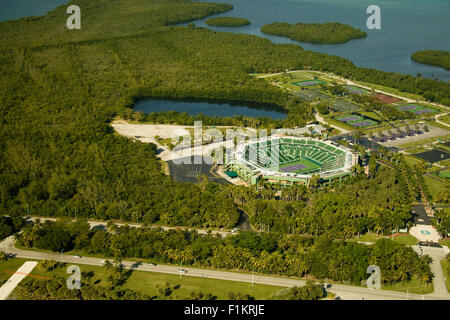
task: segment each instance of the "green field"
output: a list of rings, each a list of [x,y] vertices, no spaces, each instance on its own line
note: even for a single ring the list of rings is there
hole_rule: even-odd
[[[424,175],[424,180],[427,185],[428,186],[431,193],[434,201],[436,201],[438,197],[439,194],[446,190],[447,190],[445,184],[439,181],[428,176]]]
[[[412,294],[426,294],[433,293],[434,289],[433,284],[431,283],[425,283],[420,280],[412,280],[407,282],[394,284],[393,285],[385,284],[383,285],[382,289],[387,290],[406,292],[408,292]]]
[[[299,159],[301,160],[296,161],[281,165],[280,168],[280,172],[282,168],[288,167],[294,165],[300,164],[305,166],[306,167],[302,169],[297,171],[292,171],[292,173],[300,173],[308,171],[315,169],[321,168],[320,165],[317,164],[305,158]]]
[[[446,170],[448,171],[443,171],[439,173],[439,176],[445,178],[450,178],[450,170]]]
[[[134,271],[121,288],[127,288],[152,296],[158,295],[158,289],[156,285],[163,286],[168,282],[171,286],[177,288],[173,290],[172,297],[176,299],[184,299],[190,296],[191,291],[202,292],[205,294],[209,293],[221,300],[227,299],[227,292],[247,294],[259,300],[268,299],[271,295],[284,288],[273,286],[263,285],[256,283],[253,286],[249,283],[183,276],[174,275],[159,273],[140,271]],[[103,286],[107,286],[105,269],[103,267],[86,265],[78,265],[83,273],[94,272],[90,282]],[[26,261],[30,261],[30,259],[13,258],[7,261],[0,262],[0,281],[7,279],[12,275],[6,271],[15,271]],[[66,267],[62,266],[51,272],[37,270],[36,267],[30,274],[49,278],[53,275],[66,278]],[[44,281],[52,281],[50,280],[41,280]]]
[[[448,246],[450,249],[450,238],[444,238],[446,239],[442,239],[438,242],[443,246]]]
[[[439,120],[450,125],[450,115],[446,115],[439,117],[438,120]]]
[[[355,237],[350,239],[347,239],[347,241],[352,242],[358,242],[356,241],[365,242],[375,242],[383,238],[388,238],[385,236],[381,235],[377,235],[374,233],[370,233],[372,234],[365,234],[359,237]],[[412,245],[416,245],[417,243],[417,239],[411,235],[409,234],[401,234],[393,237],[393,241],[399,243],[410,246]]]

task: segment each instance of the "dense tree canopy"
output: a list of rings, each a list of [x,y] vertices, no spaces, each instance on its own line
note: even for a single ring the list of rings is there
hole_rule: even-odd
[[[419,94],[427,93],[435,101],[448,102],[449,86],[443,82],[355,67],[350,61],[334,56],[311,52],[294,45],[277,45],[266,39],[248,35],[216,32],[203,28],[191,28],[171,25],[231,9],[228,5],[175,0],[159,1],[130,0],[100,1],[82,0],[76,4],[83,7],[83,26],[81,30],[69,31],[65,29],[65,5],[44,16],[0,23],[0,99],[0,211],[13,215],[74,216],[201,227],[233,227],[238,220],[239,188],[208,183],[203,185],[176,183],[163,174],[154,145],[135,142],[115,134],[109,123],[117,116],[132,117],[130,106],[140,97],[215,99],[277,105],[288,112],[287,120],[272,122],[266,119],[232,119],[236,123],[273,127],[302,125],[312,119],[312,107],[293,99],[279,88],[248,74],[254,72],[271,72],[307,68],[332,72],[350,78],[384,85]],[[359,198],[359,192],[367,192],[350,186],[335,190],[337,204],[330,209],[324,206],[335,198],[310,196],[315,205],[311,211],[303,202],[274,205],[270,191],[264,191],[264,196],[244,204],[257,227],[271,225],[272,230],[283,231],[290,228],[309,228],[313,212],[320,212],[326,226],[314,225],[310,232],[317,234],[334,231],[341,235],[348,235],[379,226],[380,233],[404,224],[402,192],[386,194],[380,190],[379,201],[384,207],[361,210],[362,220],[349,201]],[[343,208],[348,204],[355,219],[362,226],[348,225],[346,231],[332,223],[335,219],[349,216]],[[148,116],[151,121],[169,122],[171,117],[182,122],[185,115],[158,114]],[[401,189],[391,178],[385,188]],[[390,222],[391,209],[398,216],[398,222]],[[273,220],[276,207],[281,222]]]
[[[422,50],[424,51],[419,51],[414,53],[411,57],[414,61],[422,63],[441,67],[447,70],[450,70],[450,52],[446,51],[428,50]]]
[[[1,215],[0,218],[0,240],[2,240],[20,230],[21,228],[25,223],[23,219],[19,217],[10,217]]]
[[[261,29],[262,32],[267,34],[286,37],[301,42],[305,42],[325,44],[335,44],[348,42],[349,40],[354,39],[363,38],[368,35],[364,32],[345,24],[328,22],[326,23],[298,23],[294,24],[284,23],[275,23],[264,25]]]
[[[205,23],[210,26],[231,27],[237,27],[241,26],[250,25],[251,23],[248,19],[244,18],[230,17],[218,17],[216,18],[211,18],[206,20]]]

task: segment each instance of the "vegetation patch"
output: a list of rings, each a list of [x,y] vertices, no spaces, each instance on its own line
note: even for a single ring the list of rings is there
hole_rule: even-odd
[[[244,18],[230,17],[218,17],[216,18],[212,18],[205,21],[206,24],[210,26],[227,27],[238,27],[248,25],[252,24],[251,23],[248,19]]]
[[[292,24],[286,23],[277,23],[269,24],[262,27],[261,31],[267,34],[285,37],[301,42],[305,42],[325,44],[336,44],[348,42],[349,40],[354,39],[363,38],[367,36],[366,32],[360,30],[344,24],[338,23],[311,23],[313,24],[303,23]]]
[[[423,50],[421,51],[416,52],[411,56],[412,60],[413,60],[417,62],[436,66],[441,67],[447,70],[450,70],[450,52],[446,51],[430,50]]]

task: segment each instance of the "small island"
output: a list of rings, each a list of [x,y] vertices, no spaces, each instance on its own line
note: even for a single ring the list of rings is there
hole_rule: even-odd
[[[423,50],[421,51],[415,52],[411,57],[413,61],[414,61],[425,64],[436,66],[443,68],[447,70],[450,70],[450,52],[446,51],[430,50]]]
[[[262,32],[266,34],[285,37],[301,42],[306,42],[320,44],[338,44],[347,42],[352,39],[364,38],[368,35],[363,31],[345,24],[328,22],[326,23],[296,23],[298,24],[280,23],[271,23],[273,24],[264,25],[261,29]]]
[[[248,25],[252,24],[251,23],[248,19],[244,18],[230,17],[218,17],[216,18],[212,18],[205,21],[205,22],[208,26],[225,27],[238,27]]]

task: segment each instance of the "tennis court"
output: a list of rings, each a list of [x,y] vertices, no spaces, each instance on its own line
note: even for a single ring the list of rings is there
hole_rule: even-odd
[[[363,120],[359,120],[350,122],[346,122],[349,124],[355,127],[360,127],[358,128],[366,127],[378,124],[376,122],[369,119],[365,119]]]
[[[378,124],[376,122],[370,119],[357,115],[351,114],[352,115],[347,115],[343,116],[335,117],[336,120],[343,122],[352,126],[355,127],[361,128],[370,126]]]
[[[342,122],[348,123],[349,122],[359,121],[364,120],[364,118],[360,116],[356,115],[348,115],[344,116],[336,117],[336,119]]]
[[[317,91],[311,90],[301,90],[296,93],[299,98],[307,102],[312,102],[316,100],[327,100],[331,98],[331,97],[323,93]]]
[[[378,100],[382,103],[388,104],[400,102],[402,100],[393,97],[391,96],[386,95],[382,94],[374,94],[369,97],[372,97]]]
[[[313,80],[308,80],[292,82],[291,84],[296,85],[294,86],[305,87],[315,86],[317,85],[326,84],[326,82],[321,80],[315,79],[311,79]]]
[[[280,166],[280,171],[284,172],[295,173],[300,173],[320,168],[320,166],[311,161],[308,160],[304,158],[303,159]]]
[[[344,87],[349,91],[349,93],[353,94],[357,94],[364,93],[368,92],[368,90],[355,86],[351,86],[352,85]]]
[[[407,105],[403,105],[396,108],[401,111],[413,113],[417,115],[433,113],[439,112],[437,110],[424,106],[416,104],[405,104]]]
[[[353,111],[361,108],[360,106],[348,101],[344,100],[332,100],[330,102],[336,112],[344,112]]]

